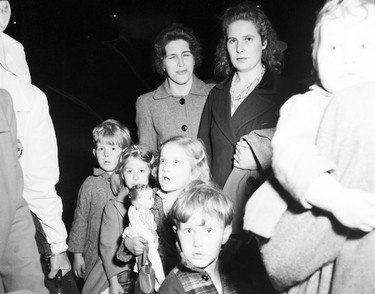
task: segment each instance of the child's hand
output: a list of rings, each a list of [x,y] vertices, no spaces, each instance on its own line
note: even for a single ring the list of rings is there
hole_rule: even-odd
[[[109,294],[122,294],[126,292],[122,289],[122,288],[118,281],[118,280],[116,275],[109,279]]]
[[[241,169],[257,169],[257,165],[252,152],[248,144],[243,140],[240,141],[236,143],[236,150],[234,156],[234,166]]]
[[[337,219],[343,225],[353,229],[357,229],[366,232],[372,231],[375,227],[375,195],[370,193],[359,190],[353,189],[343,189],[340,199],[333,207],[331,212]]]
[[[73,267],[73,271],[75,276],[81,278],[82,278],[84,273],[85,273],[85,263],[83,258],[82,253],[76,253],[74,254]]]
[[[138,256],[142,254],[143,253],[144,245],[146,242],[147,244],[147,240],[142,237],[135,237],[131,238],[127,237],[126,239],[125,237],[125,245],[126,247],[133,255]]]

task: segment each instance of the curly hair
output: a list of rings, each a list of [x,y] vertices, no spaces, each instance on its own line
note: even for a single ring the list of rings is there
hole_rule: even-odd
[[[137,158],[142,161],[146,162],[150,170],[150,179],[156,178],[157,158],[157,154],[146,145],[131,145],[123,151],[120,157],[120,161],[115,171],[111,177],[111,186],[113,193],[117,196],[125,187],[124,177],[123,175],[126,168],[126,165],[130,157]]]
[[[273,26],[264,12],[259,6],[252,2],[243,2],[241,3],[227,8],[221,16],[221,23],[223,36],[219,42],[215,54],[215,75],[221,78],[225,78],[233,74],[236,70],[231,63],[227,49],[227,32],[229,25],[236,21],[243,20],[252,22],[257,29],[263,43],[267,40],[267,46],[262,52],[262,63],[266,66],[267,70],[281,72],[283,65],[283,55],[278,36]]]
[[[194,58],[195,63],[194,70],[200,66],[202,62],[202,57],[201,53],[202,49],[201,45],[197,37],[191,29],[184,26],[180,24],[174,24],[162,30],[156,38],[154,43],[153,54],[153,71],[159,75],[165,77],[166,72],[162,69],[164,68],[163,61],[166,55],[165,47],[172,41],[179,40],[183,40],[187,42],[190,50]]]

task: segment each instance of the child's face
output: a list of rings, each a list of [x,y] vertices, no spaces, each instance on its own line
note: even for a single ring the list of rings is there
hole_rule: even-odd
[[[126,187],[130,189],[131,188],[135,185],[139,184],[148,185],[149,181],[149,178],[151,170],[146,162],[138,158],[132,157],[130,157],[125,160],[127,160],[123,174],[124,179]]]
[[[111,145],[106,143],[102,143],[98,142],[97,145],[96,149],[93,149],[93,153],[96,158],[101,169],[110,174],[112,174],[118,164],[120,155],[122,151],[122,150],[119,146],[115,145]]]
[[[139,194],[136,200],[133,201],[132,204],[133,205],[138,209],[150,209],[153,207],[154,203],[154,201],[153,192],[151,188],[148,188],[139,193]]]
[[[190,261],[195,266],[199,268],[206,268],[210,266],[214,268],[221,249],[221,246],[226,243],[232,231],[231,226],[225,227],[223,221],[218,219],[217,217],[206,217],[203,219],[202,213],[197,212],[196,215],[192,216],[186,223],[180,223],[177,229],[177,235],[181,249],[186,259]],[[202,223],[205,218],[205,224]]]
[[[322,20],[320,34],[320,42],[317,54],[317,62],[319,77],[324,88],[331,93],[344,88],[358,83],[375,79],[375,12],[374,5],[367,5],[368,15],[365,15],[366,11],[360,8],[356,8],[355,15],[351,14],[332,19],[326,17]]]
[[[172,192],[176,191],[181,190],[192,180],[192,176],[191,169],[192,171],[191,163],[190,159],[182,147],[172,142],[166,144],[162,149],[160,155],[160,160],[158,170],[158,177],[161,188],[164,192]]]

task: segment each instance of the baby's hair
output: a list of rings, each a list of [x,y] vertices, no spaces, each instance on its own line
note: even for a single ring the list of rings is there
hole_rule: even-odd
[[[125,184],[123,175],[129,158],[134,157],[132,158],[137,158],[142,161],[146,162],[151,171],[150,175],[151,179],[156,177],[157,160],[157,153],[145,145],[131,145],[125,149],[122,153],[120,157],[120,161],[115,171],[111,177],[111,186],[114,194],[117,195],[125,188]]]
[[[129,129],[125,125],[113,119],[109,119],[99,124],[99,125],[94,128],[92,133],[93,135],[93,145],[95,149],[98,143],[108,144],[112,145],[116,145],[123,149],[129,146],[132,142],[132,141]]]
[[[192,168],[192,173],[196,174],[196,179],[202,180],[202,181],[210,184],[211,180],[210,170],[208,165],[208,161],[205,149],[204,144],[200,139],[193,139],[189,137],[181,136],[176,136],[169,139],[162,144],[161,149],[168,144],[172,143],[177,145],[184,149],[184,150],[187,155],[191,160]]]
[[[178,228],[180,223],[186,223],[194,215],[202,213],[203,225],[208,218],[215,217],[224,222],[224,227],[231,225],[234,211],[232,202],[227,195],[213,185],[207,184],[199,180],[194,180],[180,194],[174,203],[170,211],[169,216],[174,225]]]
[[[129,191],[128,197],[131,202],[135,201],[138,197],[141,192],[146,190],[150,187],[148,185],[140,184],[136,185],[134,185]]]
[[[320,43],[320,34],[322,22],[323,19],[328,18],[332,19],[345,17],[345,16],[355,14],[354,9],[359,8],[363,8],[366,13],[368,9],[367,5],[373,5],[373,8],[375,8],[375,0],[327,0],[322,8],[318,12],[315,24],[314,32],[313,34],[314,38],[312,46],[312,55],[313,63],[315,70],[318,70],[317,65],[317,53]]]

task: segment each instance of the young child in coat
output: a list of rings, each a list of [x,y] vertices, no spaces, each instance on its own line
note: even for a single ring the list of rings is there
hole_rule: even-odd
[[[100,261],[99,252],[99,233],[103,210],[108,201],[114,197],[110,184],[110,177],[117,167],[121,153],[131,142],[131,138],[129,130],[119,122],[111,119],[109,119],[100,124],[93,129],[93,140],[94,146],[93,153],[97,160],[99,167],[94,169],[94,174],[88,177],[81,186],[78,196],[77,204],[74,215],[74,219],[69,237],[69,251],[74,254],[73,271],[76,277],[82,278],[85,282],[82,293],[92,293],[91,290],[94,285],[88,282],[90,274],[96,275],[92,271],[96,262]]]
[[[210,174],[207,162],[207,158],[203,144],[199,139],[194,139],[187,137],[178,136],[171,138],[164,143],[161,148],[158,167],[158,179],[160,186],[160,190],[157,190],[154,196],[154,204],[151,210],[157,225],[157,231],[159,238],[159,244],[158,249],[162,262],[165,274],[167,274],[176,266],[180,259],[179,253],[176,247],[176,237],[173,231],[172,224],[168,218],[169,211],[180,193],[184,190],[191,181],[199,179],[206,183],[210,183]],[[127,237],[123,239],[123,245],[119,250],[118,255],[122,255],[124,259],[128,254],[138,256],[143,253],[144,244],[148,241],[142,237],[135,237],[131,238]]]
[[[124,231],[122,235],[123,238],[141,236],[147,240],[149,250],[148,257],[155,272],[156,279],[155,290],[158,290],[165,277],[160,257],[158,251],[157,252],[159,238],[156,231],[157,227],[154,217],[151,210],[154,204],[154,194],[152,189],[146,185],[134,185],[129,192],[128,197],[132,205],[130,206],[128,211],[129,225]],[[137,267],[137,273],[139,270]]]
[[[111,178],[111,184],[116,198],[109,201],[104,209],[100,235],[100,251],[103,262],[106,277],[105,281],[98,282],[102,285],[109,287],[108,291],[110,294],[127,293],[133,293],[136,276],[133,272],[134,259],[132,259],[133,255],[129,254],[125,259],[118,259],[116,253],[122,240],[121,236],[125,228],[127,220],[127,210],[129,206],[128,196],[129,190],[138,185],[147,185],[154,179],[156,170],[157,158],[156,153],[144,145],[131,145],[122,154],[120,160],[120,164]]]
[[[177,235],[178,244],[181,251],[181,261],[168,275],[157,293],[238,293],[228,277],[227,268],[224,267],[219,258],[222,246],[226,243],[229,238],[232,231],[231,224],[233,217],[233,210],[232,203],[229,198],[220,190],[212,186],[199,181],[193,181],[186,190],[182,192],[173,205],[170,212],[170,217],[173,224],[173,228]]]
[[[273,166],[276,177],[286,191],[302,205],[296,209],[295,205],[288,195],[283,192],[283,197],[288,201],[280,200],[271,190],[260,189],[248,203],[245,219],[245,227],[264,237],[272,237],[268,242],[262,242],[261,249],[264,262],[274,284],[280,291],[296,291],[312,293],[355,293],[363,292],[371,283],[362,275],[344,275],[343,267],[348,268],[348,255],[357,256],[359,263],[366,266],[368,252],[347,250],[353,243],[354,238],[360,242],[361,236],[347,238],[349,227],[367,232],[374,228],[374,200],[371,185],[362,186],[363,179],[344,176],[357,172],[363,172],[354,159],[362,157],[353,147],[359,142],[369,142],[371,137],[362,136],[357,142],[363,126],[357,125],[359,132],[351,131],[348,140],[348,133],[340,131],[351,115],[340,116],[341,123],[337,115],[342,109],[355,109],[347,98],[340,105],[340,99],[332,99],[336,94],[340,98],[346,91],[358,99],[358,105],[366,105],[365,96],[373,97],[373,89],[362,82],[375,83],[375,6],[373,1],[359,0],[347,0],[341,1],[329,0],[319,13],[314,34],[315,40],[313,50],[313,55],[320,82],[305,94],[292,97],[281,109],[281,115],[273,141],[274,153]],[[256,198],[263,199],[263,212],[272,206],[272,226],[267,228],[265,235],[260,219],[255,219],[257,213],[261,214],[260,206],[254,205]],[[301,212],[301,207],[308,208],[316,207],[311,211]],[[290,208],[276,225],[289,203]],[[358,116],[369,116],[367,112],[362,110]],[[363,169],[370,165],[361,159]],[[355,92],[349,87],[359,85]],[[365,174],[363,178],[372,177],[371,173]],[[276,197],[269,202],[271,195]],[[327,129],[330,135],[327,140]],[[364,118],[358,117],[357,122]]]

